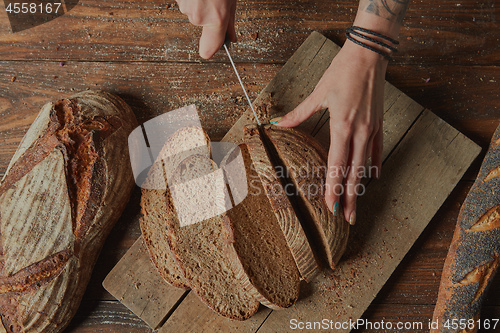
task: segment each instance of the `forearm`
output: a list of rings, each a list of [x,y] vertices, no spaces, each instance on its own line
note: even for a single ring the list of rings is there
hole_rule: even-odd
[[[354,25],[369,29],[388,36],[392,38],[397,38],[404,17],[410,0],[360,0],[357,14],[354,23]]]

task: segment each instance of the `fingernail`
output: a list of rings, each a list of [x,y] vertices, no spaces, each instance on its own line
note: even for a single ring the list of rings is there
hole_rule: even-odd
[[[279,122],[283,117],[277,117],[275,118],[274,118],[270,120],[270,124],[275,124]]]
[[[337,201],[336,201],[333,206],[333,215],[336,217],[338,214],[338,205],[339,205]]]
[[[354,225],[356,221],[356,213],[354,210],[350,215],[349,223],[350,225]]]

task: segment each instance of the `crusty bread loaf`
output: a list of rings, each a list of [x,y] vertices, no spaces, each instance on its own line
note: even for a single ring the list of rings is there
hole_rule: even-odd
[[[459,332],[453,328],[453,319],[475,321],[475,327],[468,327],[463,332],[477,332],[477,321],[480,317],[480,309],[488,288],[496,273],[500,264],[500,125],[494,135],[478,176],[474,184],[470,190],[461,208],[452,241],[443,270],[437,303],[434,312],[434,321],[439,320],[439,328],[432,332]]]
[[[253,165],[246,145],[240,145],[239,148],[233,150],[221,164],[221,168],[229,166],[225,173],[229,185],[241,181],[247,181],[248,192],[242,202],[236,205],[225,214],[229,217],[224,219],[226,236],[231,249],[228,254],[233,255],[231,262],[237,264],[233,266],[238,279],[244,281],[246,289],[251,291],[255,298],[265,306],[275,309],[287,308],[294,304],[299,294],[300,276],[291,253],[272,208]],[[242,178],[236,165],[246,172],[246,178],[244,174],[242,179],[232,179],[233,177]],[[245,188],[239,185],[230,187],[234,189]]]
[[[287,169],[298,195],[296,203],[303,214],[301,221],[308,234],[318,246],[316,250],[319,250],[319,257],[326,259],[329,266],[334,268],[345,250],[348,238],[349,224],[345,220],[342,210],[335,216],[329,211],[325,199],[325,181],[327,169],[327,153],[315,139],[296,129],[270,125],[266,125],[264,132],[269,139],[271,144],[276,148],[276,152],[280,161]]]
[[[319,268],[315,258],[314,253],[293,207],[283,188],[279,178],[279,175],[274,168],[267,153],[258,129],[255,125],[249,125],[244,128],[244,140],[248,147],[250,155],[252,159],[254,168],[258,175],[271,205],[273,213],[276,218],[288,244],[302,278],[308,282],[318,273]]]
[[[168,180],[180,162],[188,156],[196,153],[204,155],[208,158],[210,154],[210,140],[202,127],[192,126],[181,128],[169,137],[148,173],[148,177],[142,187],[140,224],[144,240],[152,261],[160,274],[168,283],[174,286],[187,289],[189,287],[171,254],[167,238],[167,220],[173,218],[173,212],[167,209],[166,200],[166,188]]]
[[[197,206],[205,204],[206,198],[199,195],[197,186],[189,186],[189,182],[205,176],[209,177],[205,185],[214,196],[210,198],[213,206],[225,209],[227,204],[226,188],[222,171],[215,173],[217,167],[213,161],[202,155],[192,155],[184,160],[178,167],[172,176],[173,184],[167,188],[167,209],[175,213],[175,218],[167,219],[168,235],[169,246],[174,257],[189,285],[202,301],[215,311],[229,318],[241,320],[247,319],[257,311],[259,303],[246,288],[244,282],[235,274],[234,265],[231,260],[235,255],[230,253],[233,249],[226,241],[223,230],[223,220],[227,218],[224,214],[216,216],[194,223],[183,225],[178,217],[181,214],[192,214],[194,219],[198,213]],[[181,200],[182,208],[175,205],[174,196],[181,198],[189,198],[188,206],[185,200]]]
[[[127,203],[134,183],[129,159],[127,141],[128,135],[137,124],[130,107],[118,97],[101,91],[85,91],[69,98],[45,105],[23,139],[10,163],[5,176],[0,184],[0,307],[1,323],[7,332],[60,332],[66,327],[77,310],[95,262],[105,239]]]

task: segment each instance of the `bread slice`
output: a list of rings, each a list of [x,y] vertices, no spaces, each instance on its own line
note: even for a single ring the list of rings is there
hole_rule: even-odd
[[[181,213],[184,217],[191,212],[196,220],[198,205],[204,205],[207,200],[200,193],[210,193],[214,195],[208,200],[217,208],[227,208],[227,192],[222,170],[215,172],[216,166],[214,162],[202,155],[193,155],[183,161],[172,175],[173,183],[167,190],[167,209],[176,213],[175,218],[167,219],[169,245],[177,263],[189,285],[202,301],[215,311],[226,317],[241,320],[247,319],[257,311],[259,303],[245,287],[243,282],[235,273],[230,259],[235,256],[228,253],[233,250],[226,241],[223,230],[223,220],[229,218],[223,214],[193,223],[183,223],[177,218]],[[173,198],[188,198],[192,208],[183,206],[188,212],[178,210],[175,204],[179,202]],[[196,182],[200,179],[204,180],[202,187],[190,186],[190,182]]]
[[[264,133],[275,148],[279,159],[289,172],[293,183],[299,195],[298,205],[306,214],[309,221],[302,221],[302,223],[314,226],[311,236],[319,241],[321,257],[326,258],[330,267],[334,268],[345,250],[347,243],[349,228],[349,224],[345,221],[343,212],[339,212],[336,217],[328,210],[324,196],[327,167],[327,153],[314,138],[296,129],[269,125],[265,125]]]
[[[166,188],[168,180],[179,163],[190,154],[198,153],[208,157],[210,153],[210,139],[202,127],[190,126],[177,130],[166,142],[148,173],[148,176],[142,187],[141,206],[142,217],[140,219],[140,224],[144,240],[152,262],[165,281],[176,287],[188,289],[189,287],[172,256],[168,245],[166,221],[173,218],[171,211],[167,210],[166,199]]]
[[[234,198],[235,193],[240,199],[246,187],[240,185],[248,185],[248,192],[242,201],[226,213],[229,218],[223,219],[228,242],[231,248],[232,262],[236,273],[246,286],[262,304],[273,309],[280,309],[289,307],[295,303],[299,295],[300,276],[293,257],[291,253],[270,202],[265,193],[251,160],[247,146],[243,144],[231,152],[221,163],[221,168],[225,168],[225,174]],[[246,171],[246,176],[241,174],[242,170]],[[239,202],[236,198],[233,202]]]
[[[295,261],[297,267],[303,279],[310,282],[314,276],[318,273],[319,269],[312,249],[295,211],[286,194],[279,178],[272,165],[261,138],[258,129],[255,125],[250,125],[244,128],[244,139],[253,162],[254,168],[262,184],[264,190],[271,205],[270,218],[274,215],[284,235]]]
[[[165,200],[166,190],[162,189],[148,189],[142,188],[141,209],[142,216],[140,220],[141,231],[152,262],[164,280],[173,286],[186,289],[190,289],[183,275],[179,269],[177,263],[175,262],[168,245],[167,234],[166,221],[171,218],[171,212],[167,210],[167,206]],[[160,164],[155,164],[150,171],[153,174],[161,172]]]

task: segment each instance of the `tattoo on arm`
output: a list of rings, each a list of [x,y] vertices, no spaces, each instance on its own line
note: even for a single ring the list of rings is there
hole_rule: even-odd
[[[408,6],[409,0],[361,0],[364,5],[365,12],[371,13],[378,16],[382,17],[390,21],[397,20],[395,21],[401,24],[405,15],[406,10]]]

